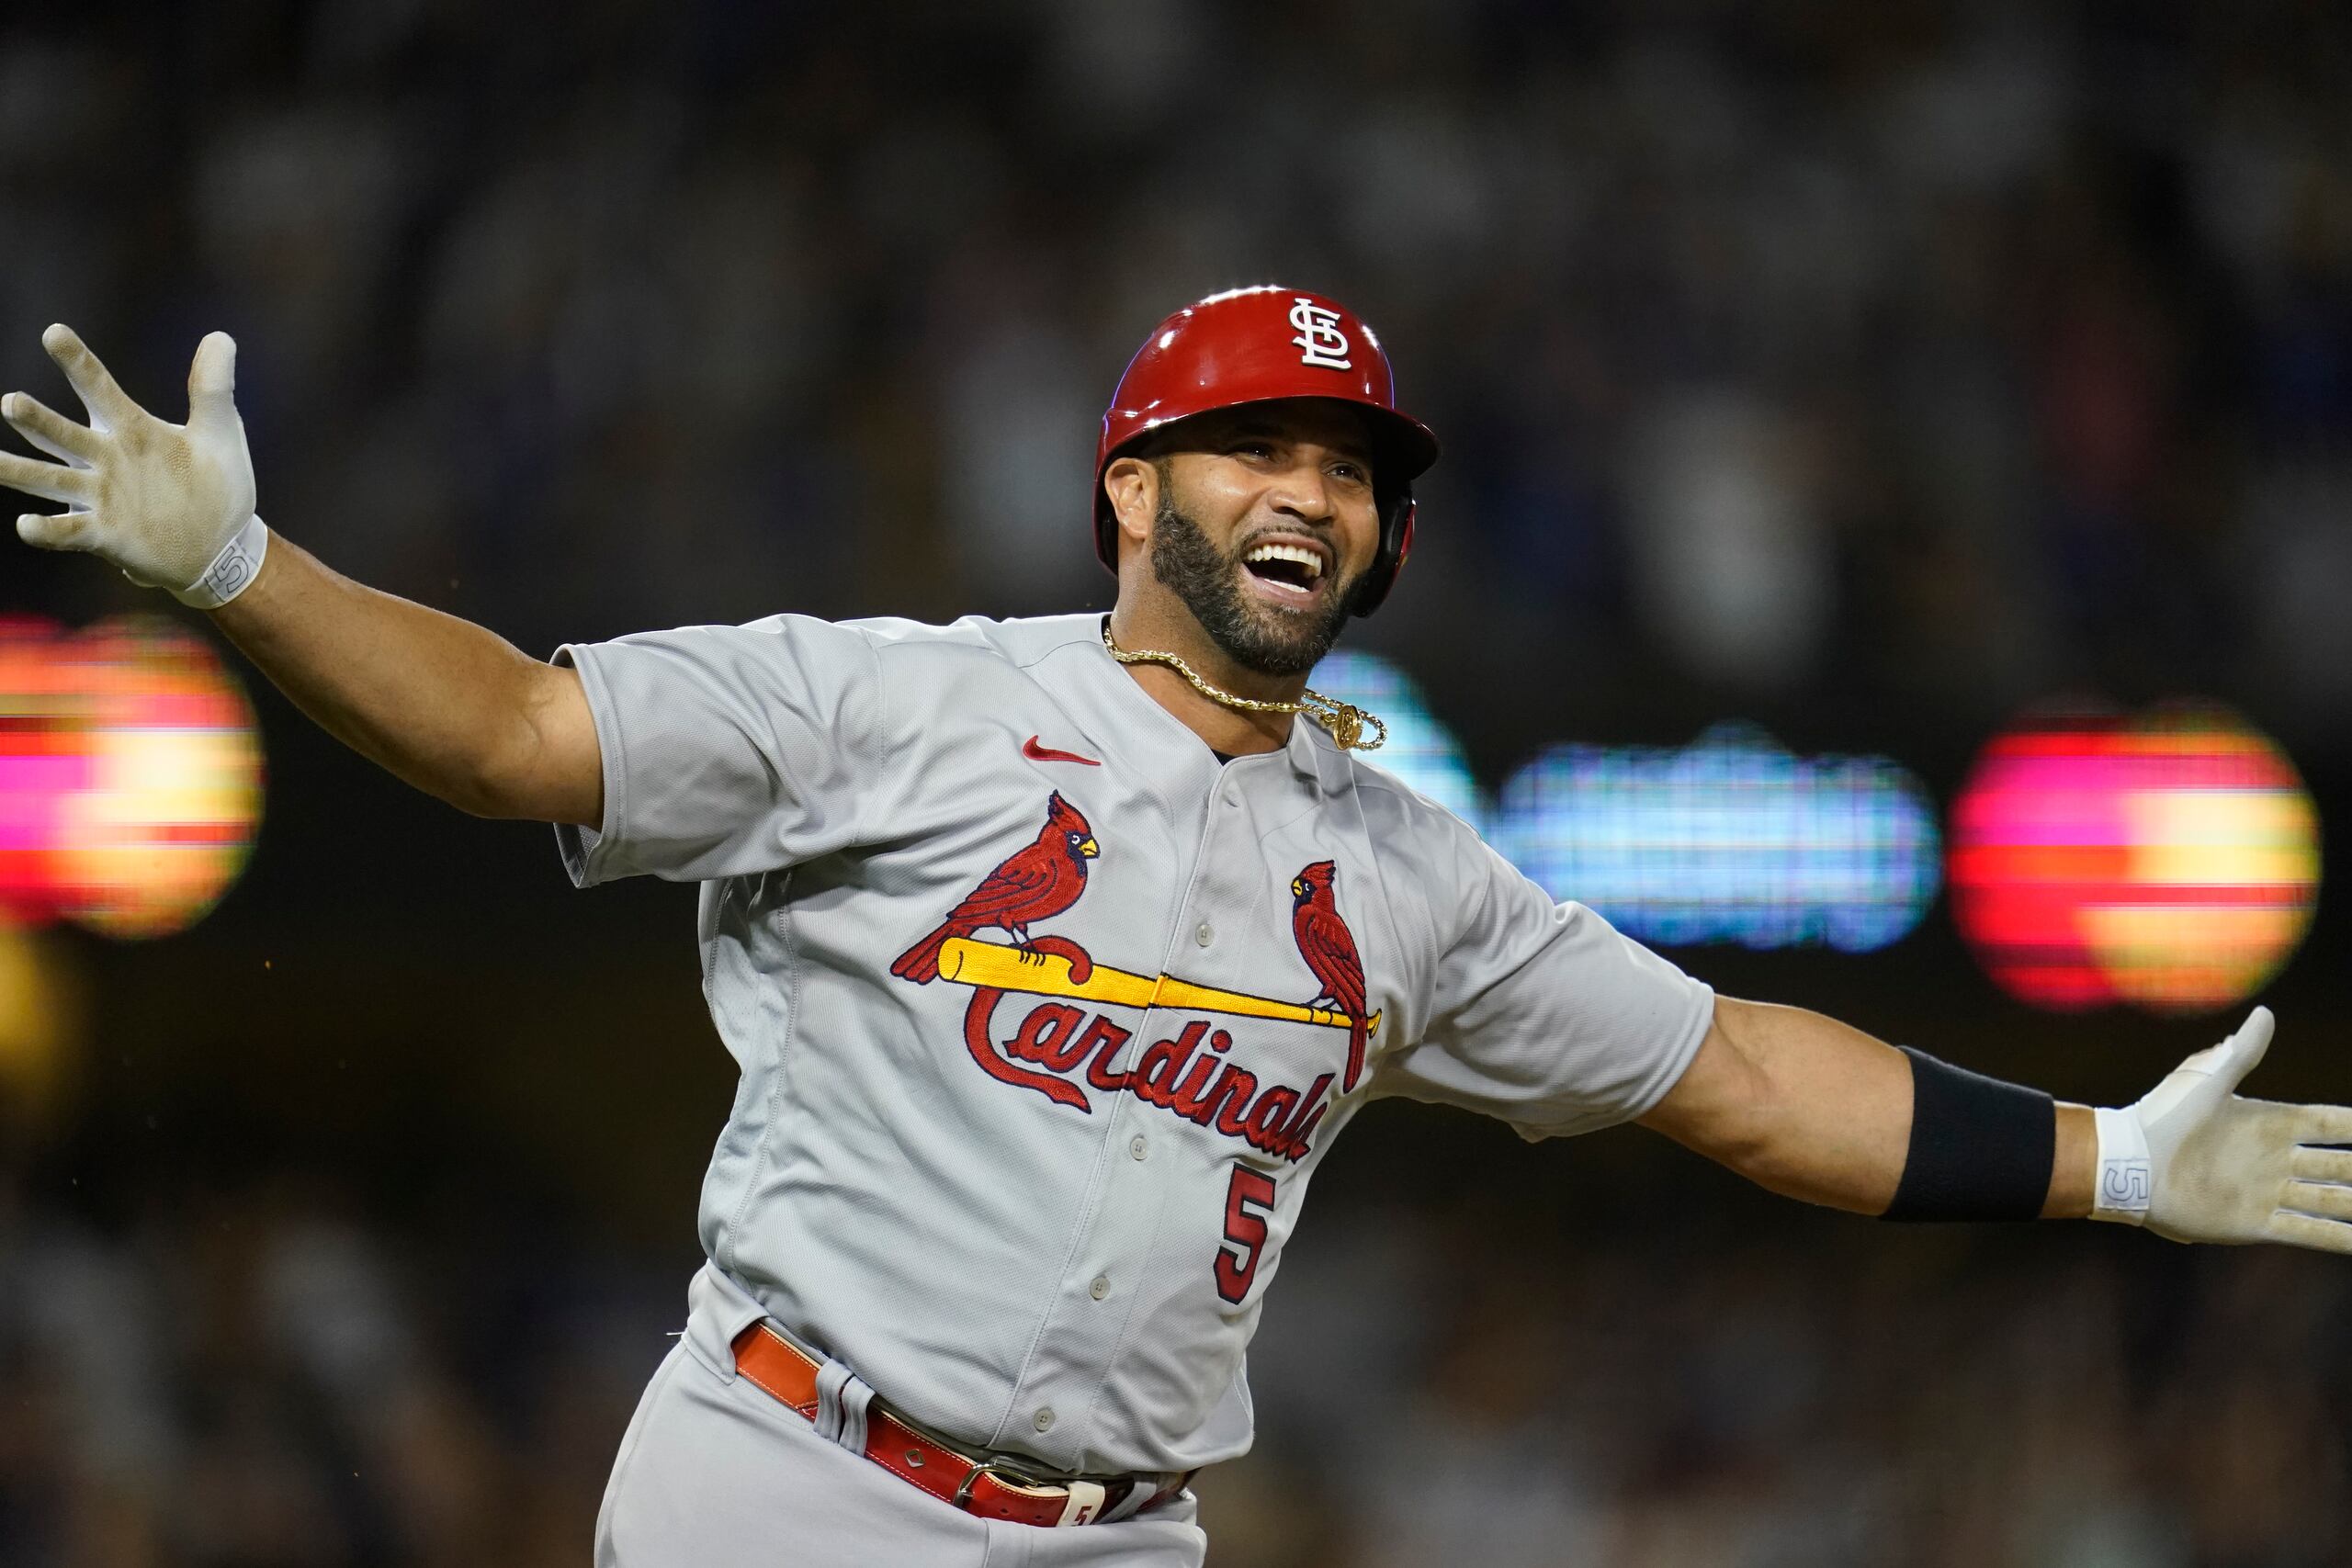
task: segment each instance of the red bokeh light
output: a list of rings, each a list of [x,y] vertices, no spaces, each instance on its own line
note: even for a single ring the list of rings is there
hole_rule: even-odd
[[[2290,761],[2265,737],[2225,711],[2200,705],[2162,710],[2138,719],[2074,714],[2030,720],[1997,737],[1984,749],[1953,807],[1948,877],[1958,927],[1994,979],[2014,996],[2039,1006],[2071,1010],[2124,1000],[2165,1011],[2203,1010],[2241,1001],[2272,976],[2300,942],[2315,903],[2319,874],[2317,812]]]
[[[140,615],[109,620],[74,636],[38,619],[0,620],[0,915],[21,925],[63,918],[119,936],[153,936],[183,929],[212,908],[248,857],[260,807],[261,759],[252,712],[240,687],[204,641],[165,619]]]

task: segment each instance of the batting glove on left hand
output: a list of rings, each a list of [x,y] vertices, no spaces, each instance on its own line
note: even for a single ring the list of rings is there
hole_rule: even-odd
[[[2240,1097],[2233,1090],[2267,1051],[2275,1027],[2270,1010],[2257,1006],[2236,1032],[2219,1044],[2195,1054],[2133,1106],[2097,1111],[2099,1166],[2093,1218],[2139,1224],[2175,1241],[2237,1244],[2268,1241],[2352,1254],[2352,1151],[2322,1145],[2352,1142],[2352,1108],[2274,1102]]]
[[[259,573],[268,533],[254,513],[255,481],[243,430],[233,401],[235,344],[226,333],[208,334],[198,349],[189,378],[189,420],[178,426],[153,416],[132,400],[70,328],[54,324],[43,335],[43,344],[71,381],[90,416],[89,427],[74,423],[20,391],[0,399],[0,416],[56,464],[0,452],[0,484],[69,505],[61,514],[28,513],[17,519],[19,537],[40,548],[95,552],[142,586],[163,586],[189,605],[214,609],[236,596]]]

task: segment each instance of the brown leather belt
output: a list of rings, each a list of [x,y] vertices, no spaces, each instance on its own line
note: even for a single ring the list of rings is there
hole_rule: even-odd
[[[1047,1481],[1033,1476],[1001,1460],[975,1460],[918,1431],[876,1399],[867,1408],[865,1456],[931,1495],[977,1516],[1040,1527],[1077,1526],[1100,1521],[1151,1479],[1133,1477]],[[805,1418],[815,1421],[820,1406],[818,1377],[821,1365],[763,1323],[753,1323],[732,1340],[738,1373]],[[1182,1492],[1189,1475],[1169,1478],[1138,1507],[1123,1511],[1130,1517],[1156,1506]]]

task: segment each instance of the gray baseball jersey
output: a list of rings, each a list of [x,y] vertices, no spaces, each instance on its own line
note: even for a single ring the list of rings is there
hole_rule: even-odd
[[[705,995],[741,1082],[703,1189],[699,1231],[711,1263],[790,1332],[943,1434],[1073,1472],[1183,1471],[1241,1453],[1252,1434],[1243,1353],[1315,1168],[1352,1114],[1384,1094],[1449,1103],[1500,1117],[1532,1138],[1587,1131],[1639,1115],[1677,1081],[1712,1018],[1712,993],[1575,903],[1556,905],[1456,820],[1301,720],[1282,750],[1222,761],[1107,655],[1094,615],[1017,621],[828,623],[795,615],[572,646],[603,750],[603,829],[559,829],[568,869],[582,886],[635,873],[697,882]]]

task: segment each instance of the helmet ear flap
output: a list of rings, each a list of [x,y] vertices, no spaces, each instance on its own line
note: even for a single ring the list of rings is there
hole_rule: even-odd
[[[1103,565],[1116,574],[1117,559],[1115,543],[1115,518],[1098,474],[1095,505],[1095,527],[1098,557]]]
[[[1411,549],[1417,505],[1408,485],[1381,499],[1381,534],[1374,559],[1357,592],[1351,611],[1359,617],[1369,616],[1384,602]]]

